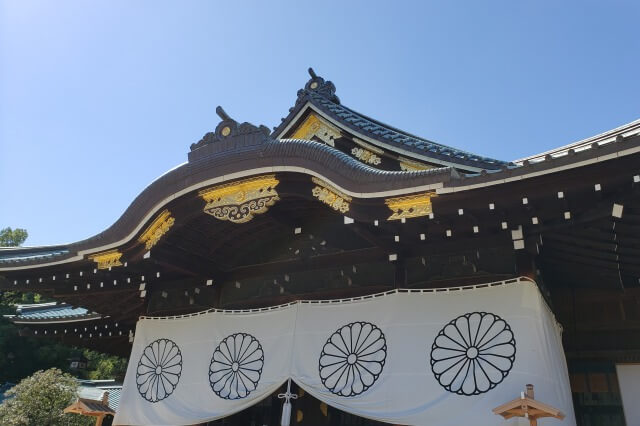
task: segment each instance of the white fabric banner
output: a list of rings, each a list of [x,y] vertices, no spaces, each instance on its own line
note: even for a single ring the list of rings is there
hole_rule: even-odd
[[[638,404],[637,398],[640,393],[640,364],[617,364],[616,369],[620,392],[622,398],[624,415],[627,426],[640,426],[640,404]]]
[[[303,301],[280,307],[251,311],[212,311],[186,317],[141,319],[138,324],[121,400],[114,425],[168,425],[201,423],[227,416],[251,406],[272,393],[289,378],[319,400],[349,413],[390,423],[413,425],[515,425],[517,420],[506,421],[492,413],[492,409],[520,396],[527,383],[535,384],[536,399],[560,409],[567,415],[563,421],[551,420],[554,424],[575,425],[569,382],[559,328],[533,282],[522,279],[503,283],[442,291],[401,290],[351,300],[316,302]]]

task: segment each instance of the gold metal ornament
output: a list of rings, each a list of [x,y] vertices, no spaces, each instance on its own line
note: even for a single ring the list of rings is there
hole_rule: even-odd
[[[251,220],[255,215],[264,213],[280,199],[276,189],[279,181],[274,174],[270,174],[237,181],[200,191],[199,194],[207,204],[204,208],[204,212],[220,220],[228,220],[235,223],[245,223]]]
[[[431,198],[436,195],[433,193],[429,192],[415,195],[391,198],[385,200],[385,204],[388,206],[392,213],[387,220],[397,220],[425,216],[429,215],[432,211],[432,207]]]
[[[351,199],[352,198],[334,188],[325,182],[317,178],[313,177],[312,180],[316,185],[312,190],[312,195],[319,200],[333,208],[333,209],[342,213],[349,211]]]
[[[89,259],[94,261],[97,265],[97,269],[108,269],[113,267],[122,266],[120,259],[123,254],[116,249],[88,256]]]
[[[158,243],[162,236],[168,232],[175,222],[175,218],[172,217],[169,210],[165,209],[158,216],[141,235],[138,240],[139,242],[144,243],[147,250],[151,249],[154,245]]]
[[[334,147],[335,145],[334,140],[341,137],[341,132],[314,114],[310,114],[296,130],[291,137],[293,139],[299,139],[310,140],[315,136],[328,145]]]
[[[356,158],[365,163],[376,165],[379,165],[381,162],[381,158],[377,155],[370,151],[362,148],[354,147],[351,152]]]
[[[401,170],[406,171],[415,171],[426,170],[436,168],[433,166],[421,163],[404,158],[400,157],[399,159],[399,163]]]

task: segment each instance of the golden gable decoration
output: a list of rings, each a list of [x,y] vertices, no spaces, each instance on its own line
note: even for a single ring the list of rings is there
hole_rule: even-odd
[[[121,255],[123,254],[116,249],[107,251],[88,256],[88,260],[89,259],[97,263],[97,269],[101,270],[124,265],[120,261]]]
[[[333,209],[342,213],[346,213],[350,207],[351,197],[350,197],[334,188],[325,182],[312,176],[312,180],[316,185],[312,190],[312,195],[319,200],[333,208]]]
[[[421,163],[401,157],[399,159],[399,165],[402,171],[414,171],[427,170],[435,168],[435,166],[433,166]]]
[[[334,140],[341,137],[341,132],[312,113],[305,120],[300,127],[299,126],[291,137],[293,139],[298,139],[311,140],[315,136],[328,145],[334,147],[335,145]]]
[[[435,196],[435,193],[429,192],[419,194],[385,199],[385,203],[393,213],[389,216],[387,220],[398,220],[417,217],[426,216],[432,213],[432,207],[431,198]]]
[[[354,147],[351,152],[356,158],[365,163],[376,165],[379,165],[381,162],[381,158],[374,153],[364,148]]]
[[[228,220],[235,223],[245,223],[253,219],[255,215],[264,213],[280,199],[275,187],[280,183],[273,174],[249,178],[200,191],[199,194],[207,204],[204,208],[204,212],[220,220]]]
[[[162,236],[168,232],[175,222],[175,218],[172,217],[169,210],[165,209],[151,224],[141,235],[138,240],[139,242],[144,243],[147,250],[151,249],[154,245],[158,243]]]

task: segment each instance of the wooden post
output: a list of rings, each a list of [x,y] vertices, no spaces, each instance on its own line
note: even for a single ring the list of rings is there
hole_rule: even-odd
[[[96,424],[95,426],[102,426],[103,420],[105,416],[106,415],[102,414],[98,416],[97,415]]]
[[[534,397],[534,386],[531,384],[527,384],[526,387],[526,396],[532,399],[536,399]]]
[[[527,384],[526,387],[526,396],[529,398],[534,399],[534,388],[532,384]],[[529,418],[530,426],[537,426],[537,419],[533,418]]]
[[[523,417],[529,420],[530,426],[538,426],[537,419],[543,417],[552,417],[561,420],[566,416],[561,411],[551,406],[547,405],[535,400],[534,395],[534,388],[532,384],[527,384],[525,390],[520,397],[493,409],[494,413],[502,416],[506,419],[514,417]]]

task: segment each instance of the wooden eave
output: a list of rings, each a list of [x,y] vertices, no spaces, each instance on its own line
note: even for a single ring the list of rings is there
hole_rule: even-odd
[[[30,325],[61,324],[73,322],[78,322],[98,320],[104,317],[100,314],[96,313],[87,313],[87,314],[64,317],[36,318],[22,318],[19,316],[4,316],[12,322],[17,325]]]
[[[443,199],[450,194],[465,191],[480,191],[484,188],[497,187],[502,191],[505,184],[521,181],[538,181],[537,177],[552,174],[555,180],[558,173],[574,169],[579,169],[602,162],[620,160],[624,156],[635,155],[631,151],[640,152],[640,137],[636,136],[601,147],[515,168],[507,168],[497,172],[483,173],[473,176],[452,178],[449,169],[439,169],[420,172],[382,172],[360,164],[351,159],[317,143],[274,143],[270,169],[290,173],[297,169],[295,164],[280,154],[291,153],[290,148],[301,147],[310,152],[319,150],[327,154],[327,161],[318,159],[300,163],[299,173],[305,174],[307,170],[323,177],[337,187],[349,193],[364,196],[363,202],[376,201],[367,194],[384,193],[409,194],[419,188],[431,187]],[[132,204],[118,221],[106,231],[92,238],[66,246],[70,253],[53,262],[40,260],[15,264],[0,263],[0,276],[5,271],[15,271],[37,265],[52,265],[60,262],[79,261],[89,254],[137,238],[175,195],[190,190],[185,183],[215,181],[243,170],[243,163],[221,161],[232,157],[233,150],[198,160],[194,164],[189,163],[165,175],[149,186]],[[256,154],[266,154],[259,145],[255,147]],[[194,192],[205,184],[192,185]],[[328,161],[332,156],[335,163],[330,167]],[[629,173],[633,174],[633,167],[628,167]],[[22,249],[16,249],[15,253],[20,253]],[[377,201],[382,204],[384,199]],[[243,153],[246,157],[246,147]]]
[[[493,409],[494,414],[500,415],[506,419],[509,419],[515,417],[524,417],[526,412],[529,418],[534,418],[553,417],[562,420],[566,416],[561,411],[549,405],[540,402],[534,399],[527,397],[523,397],[511,401]]]
[[[72,413],[90,416],[98,417],[108,415],[115,415],[115,411],[102,401],[82,398],[79,398],[78,400],[63,410],[64,413]]]

